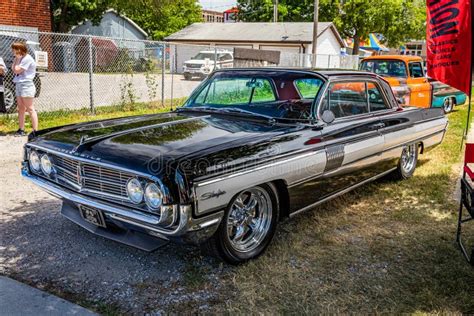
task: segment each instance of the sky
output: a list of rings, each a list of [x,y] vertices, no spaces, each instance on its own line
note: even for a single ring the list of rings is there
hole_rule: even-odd
[[[236,5],[236,0],[199,0],[199,1],[205,10],[206,9],[218,11],[224,11]]]

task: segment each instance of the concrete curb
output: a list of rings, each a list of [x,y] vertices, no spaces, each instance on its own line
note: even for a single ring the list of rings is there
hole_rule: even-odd
[[[0,310],[2,315],[49,315],[53,316],[65,315],[92,316],[96,314],[78,305],[69,302],[65,300],[14,280],[6,277],[0,276]]]

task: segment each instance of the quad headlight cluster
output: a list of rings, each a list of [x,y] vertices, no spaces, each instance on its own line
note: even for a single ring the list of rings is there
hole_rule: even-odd
[[[53,168],[52,163],[48,155],[46,154],[40,154],[37,152],[33,150],[34,151],[30,151],[29,155],[29,159],[28,159],[30,167],[33,171],[37,173],[41,172],[46,175],[48,176],[52,174],[53,172]]]
[[[163,201],[163,193],[159,186],[152,182],[146,183],[144,186],[137,178],[133,178],[128,181],[126,188],[128,196],[133,203],[138,204],[144,201],[150,209],[158,209],[162,205]]]

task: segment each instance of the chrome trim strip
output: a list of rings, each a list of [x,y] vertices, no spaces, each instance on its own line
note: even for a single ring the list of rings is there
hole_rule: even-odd
[[[367,159],[373,158],[373,157],[382,155],[387,152],[415,143],[434,137],[441,133],[445,133],[446,129],[444,129],[428,135],[421,138],[416,139],[412,141],[403,143],[395,146],[390,147],[385,149],[379,153],[374,154],[355,160],[348,164],[341,166],[344,167],[349,167]],[[294,187],[315,179],[321,177],[327,176],[329,174],[334,173],[339,169],[336,169],[329,172],[325,172],[321,174],[316,175],[305,178],[300,181],[293,183],[286,187],[290,188]]]
[[[316,155],[320,154],[321,150],[316,150],[318,151],[313,151],[297,156],[267,164],[258,166],[258,167],[252,169],[246,170],[232,174],[213,179],[206,181],[198,183],[196,183],[196,187],[199,187],[207,185],[224,180],[230,179],[239,176],[243,175],[260,170],[280,165],[284,163],[314,155]]]
[[[323,203],[335,198],[348,192],[358,187],[382,177],[394,171],[397,168],[393,168],[386,171],[375,176],[362,181],[352,186],[342,190],[334,194],[316,202],[312,204],[302,208],[290,214],[289,216],[292,217],[296,215],[309,210]]]
[[[98,191],[91,189],[82,188],[77,192],[82,193],[94,195],[99,197],[99,196],[111,198],[115,200],[120,201],[127,203],[132,203],[132,202],[129,198],[124,196],[120,196],[113,194],[105,192]]]

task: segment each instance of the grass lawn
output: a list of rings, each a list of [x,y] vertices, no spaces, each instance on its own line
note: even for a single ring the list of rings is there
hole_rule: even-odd
[[[123,106],[119,105],[97,107],[95,115],[91,115],[90,110],[86,108],[79,110],[67,110],[48,112],[42,112],[38,113],[40,129],[44,129],[52,127],[76,123],[134,115],[149,114],[169,111],[171,103],[171,100],[166,100],[163,108],[160,102],[138,103],[131,105],[128,104]],[[16,114],[11,114],[9,115],[0,115],[0,135],[15,132],[18,128],[18,119]],[[186,99],[183,98],[173,100],[173,109],[183,104]],[[32,130],[30,121],[27,115],[25,127],[28,133]]]
[[[265,254],[258,259],[241,266],[231,268],[221,277],[220,298],[209,305],[214,312],[311,314],[322,313],[474,313],[474,269],[465,262],[455,242],[455,238],[458,204],[454,196],[455,188],[459,179],[461,155],[460,145],[468,107],[464,105],[449,115],[449,130],[443,143],[432,151],[420,156],[419,164],[413,178],[399,182],[381,180],[363,187],[281,224],[273,241]],[[189,304],[173,306],[170,311],[191,311],[199,307]],[[194,275],[206,275],[206,265],[196,263]],[[209,283],[205,281],[192,283],[195,290],[205,290]],[[466,232],[474,237],[474,228]]]

